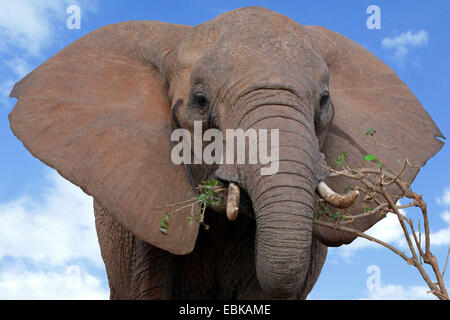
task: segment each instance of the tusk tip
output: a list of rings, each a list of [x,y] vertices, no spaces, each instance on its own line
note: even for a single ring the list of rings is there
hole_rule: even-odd
[[[227,211],[226,209],[227,218],[231,221],[235,220],[237,218],[239,205],[240,192],[240,188],[239,187],[236,183],[230,182],[228,188]]]
[[[353,205],[356,201],[360,194],[358,190],[354,190],[344,195],[338,194],[331,189],[325,182],[321,181],[317,187],[317,191],[320,196],[327,202],[333,206],[339,208],[347,208]]]
[[[230,221],[234,221],[237,217],[238,213],[238,208],[234,207],[236,208],[231,209],[233,210],[227,211],[227,217]]]

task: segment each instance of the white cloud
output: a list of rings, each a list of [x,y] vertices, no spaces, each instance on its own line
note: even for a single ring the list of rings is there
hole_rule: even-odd
[[[414,34],[410,30],[397,36],[391,38],[387,37],[382,40],[382,45],[387,48],[410,47],[414,47],[426,45],[428,41],[428,35],[427,31],[422,29],[418,32]]]
[[[402,239],[404,236],[403,231],[399,223],[396,215],[392,213],[388,213],[385,218],[380,221],[365,232],[367,234],[390,244],[398,245],[402,246]],[[381,248],[381,246],[374,242],[358,237],[352,243],[348,245],[344,245],[332,250],[341,256],[347,258],[354,254],[357,250],[369,248]],[[405,211],[401,210],[402,213],[406,215]]]
[[[80,5],[82,9],[91,11],[95,10],[95,5],[90,4],[86,1],[62,0],[64,1],[42,0],[38,1],[18,0],[13,1],[7,0],[0,0],[0,37],[3,41],[0,45],[0,51],[9,51],[13,48],[17,48],[23,50],[26,55],[37,56],[41,55],[43,49],[49,46],[57,38],[56,33],[55,22],[59,22],[65,28],[65,20],[68,16],[66,12],[67,6],[74,3]]]
[[[441,218],[446,222],[449,224],[450,224],[450,212],[449,210],[445,210],[441,215]]]
[[[5,106],[9,107],[13,102],[9,97],[9,95],[16,81],[28,74],[31,70],[31,68],[27,61],[19,57],[15,57],[11,59],[4,59],[4,65],[12,72],[14,76],[0,82],[0,102]]]
[[[429,288],[425,286],[406,286],[390,284],[382,285],[367,292],[367,296],[361,299],[378,300],[414,300],[433,299],[437,299],[433,294],[428,294]]]
[[[4,63],[16,76],[21,78],[28,74],[31,70],[31,68],[28,63],[28,62],[23,59],[18,57],[14,57],[14,58],[4,61]]]
[[[53,266],[74,259],[89,259],[97,266],[103,266],[95,230],[92,198],[87,196],[77,187],[61,177],[55,171],[51,171],[47,178],[50,183],[50,187],[43,189],[39,197],[24,196],[17,200],[6,203],[0,204],[0,228],[1,232],[0,243],[0,259],[5,257],[22,258],[28,258],[38,262],[45,262]]]
[[[431,232],[430,237],[430,239],[431,245],[438,246],[443,246],[441,245],[449,246],[450,244],[450,211],[446,210],[439,216],[447,223],[447,227],[439,230],[435,232]]]
[[[0,94],[5,97],[8,97],[13,87],[15,82],[12,80],[6,80],[0,83]]]
[[[58,12],[62,10],[62,2],[52,1],[32,1],[20,0],[16,1],[0,0],[0,6],[3,10],[0,10],[0,34],[3,40],[3,46],[2,51],[6,50],[10,47],[17,47],[24,50],[27,54],[34,55],[39,55],[43,47],[47,46],[54,35],[51,25],[51,21]]]
[[[8,107],[12,106],[14,102],[13,100],[9,98],[9,95],[15,83],[15,81],[11,79],[10,79],[0,82],[0,104],[4,106],[4,107]]]
[[[28,74],[31,70],[29,63],[23,59],[18,57],[15,57],[11,59],[6,59],[3,61],[5,66],[13,73],[13,77],[10,76],[10,78],[0,82],[0,103],[8,107],[14,102],[8,97],[16,81]]]
[[[11,267],[7,270],[0,273],[0,300],[17,299],[73,300],[80,299],[84,300],[93,299],[97,300],[109,298],[109,292],[98,278],[76,265],[69,265],[61,270],[47,270],[33,271],[29,270],[19,263]]]
[[[435,246],[439,246],[446,245],[446,246],[450,245],[450,226],[446,226],[448,227],[437,231],[430,234],[430,239],[431,245]]]
[[[443,205],[450,205],[450,188],[446,188],[442,196],[437,198],[436,200],[438,204]]]
[[[430,236],[431,245],[438,246],[450,246],[450,212],[447,208],[446,210],[440,214],[441,219],[447,223],[446,227],[431,233]],[[436,202],[440,205],[450,207],[450,188],[448,187],[444,189],[442,196],[441,196],[436,199]]]
[[[382,46],[387,49],[393,51],[394,58],[398,64],[402,65],[408,53],[412,48],[423,47],[427,45],[429,37],[428,32],[423,29],[415,33],[408,31],[400,34],[400,35],[393,37],[387,37],[382,40]]]
[[[3,72],[3,78],[0,77],[0,103],[8,107],[14,103],[9,99],[9,95],[14,83],[31,71],[32,67],[26,59],[38,57],[42,60],[43,50],[49,47],[59,38],[58,34],[66,30],[66,24],[65,20],[69,16],[66,11],[67,7],[72,4],[76,4],[80,6],[83,20],[87,17],[83,14],[87,11],[97,11],[96,1],[78,0],[63,0],[59,1],[47,0],[34,1],[26,0],[0,0],[0,51],[1,57],[8,72]]]
[[[54,171],[49,171],[47,178],[49,182],[49,187],[43,188],[38,196],[26,195],[17,200],[0,204],[0,298],[11,298],[30,299],[35,298],[50,299],[54,298],[67,299],[107,298],[107,291],[106,278],[92,273],[105,274],[104,264],[101,258],[99,246],[95,228],[92,198],[86,195],[77,187],[61,177]],[[80,266],[79,279],[75,285],[69,285],[73,276],[67,274],[67,268],[74,263]]]

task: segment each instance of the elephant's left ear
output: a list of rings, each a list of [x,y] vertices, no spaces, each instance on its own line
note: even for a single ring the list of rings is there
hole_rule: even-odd
[[[164,235],[159,230],[164,214],[174,208],[167,205],[187,200],[197,196],[189,183],[183,166],[176,166],[171,161],[171,115],[167,92],[167,83],[158,68],[168,53],[192,27],[149,21],[136,21],[109,25],[90,33],[59,52],[15,85],[11,95],[19,100],[9,116],[12,130],[30,152],[90,195],[121,224],[139,238],[161,248],[176,254],[186,254],[193,250],[198,231],[198,224],[186,222],[191,210],[187,208],[170,217],[168,234]]]
[[[386,167],[399,174],[407,158],[412,163],[423,164],[441,149],[444,143],[436,138],[444,136],[414,95],[390,68],[360,45],[341,35],[321,27],[307,25],[304,30],[308,33],[314,50],[318,53],[328,66],[330,77],[330,88],[331,100],[335,110],[335,116],[323,150],[330,166],[337,168],[336,159],[344,152],[348,152],[344,162],[354,168],[361,167],[364,156],[373,155]],[[355,236],[338,231],[316,226],[315,231],[321,241],[328,245],[338,245],[351,242]],[[383,217],[378,215],[356,220],[349,226],[364,232]],[[344,193],[346,188],[355,186],[354,182],[340,178],[331,178],[326,181],[335,191]],[[360,199],[347,214],[359,214],[366,208],[375,207],[376,204],[362,201],[364,197],[360,195]],[[420,169],[409,167],[402,176],[404,180],[413,181]],[[399,196],[398,189],[393,187],[390,193]]]

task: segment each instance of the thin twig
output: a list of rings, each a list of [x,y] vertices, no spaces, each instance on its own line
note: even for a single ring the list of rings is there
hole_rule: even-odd
[[[389,249],[404,259],[407,263],[416,267],[433,294],[440,299],[448,300],[449,298],[443,279],[447,265],[450,253],[450,247],[448,251],[443,273],[440,272],[437,260],[431,252],[430,230],[428,217],[427,206],[421,195],[411,191],[409,181],[403,182],[401,178],[407,167],[416,168],[422,167],[423,165],[412,164],[407,158],[405,163],[397,176],[385,171],[382,167],[376,168],[364,168],[354,169],[344,166],[341,171],[329,168],[330,177],[334,177],[341,176],[358,181],[364,185],[367,189],[356,187],[356,189],[366,194],[366,200],[371,200],[377,202],[377,207],[371,211],[352,216],[346,221],[337,221],[334,223],[329,223],[320,220],[314,221],[317,225],[338,230],[344,231],[377,243]],[[388,209],[396,215],[405,237],[412,256],[410,257],[391,245],[357,230],[343,225],[353,222],[356,219],[369,216],[385,208]],[[408,208],[413,206],[418,207],[421,211],[424,225],[425,243],[425,249],[422,248],[422,233],[420,219],[418,223],[419,233],[418,238],[414,228],[413,221],[400,212],[401,209]],[[422,261],[432,267],[437,283],[434,283],[430,278],[422,265]],[[384,187],[394,184],[399,187],[400,195],[391,196]],[[405,197],[414,200],[410,203],[405,205],[396,205],[394,199],[397,199]],[[409,225],[412,234],[413,242],[412,240],[406,224]],[[372,182],[372,179],[368,176],[375,178],[376,183]],[[382,200],[377,199],[376,195],[380,195]]]
[[[369,216],[373,215],[380,212],[383,209],[387,207],[387,205],[386,203],[382,203],[373,209],[364,213],[352,216],[350,216],[347,220],[342,222],[342,224],[346,224],[354,222],[354,220]]]
[[[402,169],[398,175],[396,176],[395,177],[395,178],[390,181],[385,183],[382,180],[381,184],[385,186],[386,186],[396,183],[397,181],[404,172],[407,166],[408,162],[407,160],[406,160]]]
[[[449,257],[450,251],[450,246],[447,253],[447,255],[445,265],[442,273],[442,277],[444,277],[444,276],[446,269]]]
[[[383,241],[352,228],[346,227],[333,223],[329,223],[324,221],[318,220],[317,219],[314,223],[321,226],[350,233],[366,239],[370,241],[375,242],[389,249],[401,257],[409,264],[411,264],[411,258],[407,257],[404,253],[399,250],[391,245]]]
[[[197,201],[188,205],[186,205],[176,209],[169,213],[169,215],[172,215],[177,212],[183,209],[190,207],[194,207],[195,205],[196,204],[201,202],[202,201],[198,200]]]
[[[418,222],[419,238],[419,248],[423,248],[421,246],[421,234],[420,223],[420,219]],[[418,257],[421,259],[419,261],[422,265],[422,254]]]

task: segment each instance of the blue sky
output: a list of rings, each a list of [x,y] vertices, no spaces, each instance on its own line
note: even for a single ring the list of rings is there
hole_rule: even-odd
[[[304,25],[320,25],[341,33],[367,48],[392,68],[414,93],[446,136],[450,136],[450,115],[449,104],[450,44],[448,40],[450,1],[229,1],[225,2],[208,0],[165,1],[50,1],[0,0],[0,144],[3,151],[0,164],[0,299],[17,298],[53,298],[74,299],[107,298],[109,294],[104,266],[100,257],[94,226],[92,199],[29,154],[10,131],[7,116],[16,101],[7,95],[15,82],[64,47],[82,36],[104,25],[129,20],[156,20],[182,24],[195,25],[211,19],[224,12],[247,5],[260,5],[286,15]],[[360,239],[350,245],[331,249],[318,282],[310,295],[311,299],[392,299],[396,298],[415,299],[431,298],[418,272],[389,251]],[[432,234],[432,248],[442,267],[450,241],[450,194],[449,147],[445,146],[423,169],[412,186],[428,203]],[[389,216],[369,231],[406,251],[401,232],[394,218]],[[381,10],[381,30],[368,30],[366,7],[377,4]],[[81,29],[68,29],[66,7],[76,3],[81,9]],[[370,290],[367,284],[371,264],[379,272],[380,285]],[[417,222],[418,212],[410,210],[405,213]],[[445,278],[448,287],[450,283],[448,273]]]

